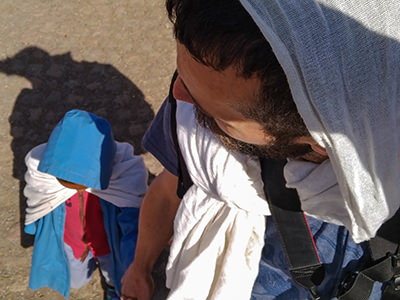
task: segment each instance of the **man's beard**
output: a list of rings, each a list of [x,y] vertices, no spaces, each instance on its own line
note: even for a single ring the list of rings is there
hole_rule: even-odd
[[[209,129],[223,144],[227,149],[237,151],[248,155],[260,157],[266,157],[276,159],[297,158],[308,153],[312,152],[311,146],[307,144],[293,144],[293,137],[275,137],[275,141],[267,145],[258,145],[250,144],[234,139],[221,130],[214,119],[205,114],[202,110],[195,106],[196,118],[199,124],[204,127]]]

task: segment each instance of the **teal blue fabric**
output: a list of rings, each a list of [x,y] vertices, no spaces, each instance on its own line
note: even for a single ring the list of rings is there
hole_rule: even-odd
[[[95,189],[107,189],[112,172],[112,166],[116,148],[110,125],[106,120],[91,113],[80,110],[71,110],[65,114],[64,118],[59,122],[52,132],[47,144],[42,158],[38,167],[39,171],[49,174],[61,179]]]
[[[34,223],[30,224],[25,227],[25,232],[29,234],[34,234],[35,238],[29,284],[30,289],[35,290],[41,287],[49,287],[57,291],[66,298],[69,296],[70,284],[70,272],[67,258],[64,253],[64,245],[63,240],[65,216],[65,203],[64,203]]]
[[[65,202],[54,210],[34,223],[28,225],[24,228],[26,233],[35,235],[35,239],[29,283],[29,288],[35,290],[41,287],[49,287],[57,291],[67,299],[70,291],[70,272],[67,259],[64,251],[63,240],[65,217]],[[120,208],[106,201],[100,199],[103,215],[104,224],[111,253],[111,278],[115,285],[116,292],[120,295],[121,291],[121,278],[132,261],[134,257],[138,232],[138,228],[139,208]]]

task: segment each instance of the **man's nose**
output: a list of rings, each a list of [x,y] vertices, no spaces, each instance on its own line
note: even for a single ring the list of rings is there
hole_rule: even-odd
[[[175,99],[193,104],[192,98],[188,92],[183,84],[182,80],[180,79],[179,74],[176,80],[175,80],[172,92]]]

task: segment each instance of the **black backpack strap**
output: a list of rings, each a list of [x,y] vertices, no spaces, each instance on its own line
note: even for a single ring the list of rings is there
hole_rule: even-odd
[[[171,125],[171,131],[172,137],[175,147],[176,152],[178,157],[178,182],[177,193],[178,197],[182,199],[187,190],[193,185],[193,183],[189,174],[184,160],[179,146],[177,134],[177,127],[176,116],[177,104],[176,100],[173,95],[173,87],[178,74],[176,70],[172,78],[169,90],[169,101],[171,108],[171,119],[170,117]]]
[[[310,290],[312,295],[317,299],[316,286],[320,284],[324,277],[324,270],[319,260],[318,255],[312,235],[309,230],[306,218],[301,210],[299,198],[295,190],[286,188],[283,173],[283,168],[286,162],[266,159],[261,159],[262,176],[264,183],[264,190],[269,203],[273,219],[276,225],[288,262],[290,271],[293,278],[300,285]],[[385,283],[381,300],[400,300],[400,257],[399,253],[400,237],[399,231],[400,225],[400,209],[394,217],[381,226],[376,237],[369,242],[371,253],[373,260],[365,269],[346,275],[338,289],[338,300],[366,300],[370,297],[375,281]]]
[[[397,257],[389,255],[380,261],[375,263],[374,265],[359,272],[353,273],[344,280],[339,288],[338,295],[338,299],[343,300],[365,300],[369,299],[373,286],[376,281],[385,282],[389,283],[388,287],[391,287],[391,281],[396,272],[398,261]],[[390,294],[390,298],[385,298],[385,290],[381,299],[388,299],[392,300],[396,299],[400,299],[398,291],[396,293],[396,287],[386,290],[386,297]]]
[[[372,239],[369,243],[370,248],[372,257],[375,261],[379,261],[379,258],[386,256],[387,257],[391,257],[392,264],[390,269],[393,271],[393,275],[389,282],[387,283],[383,293],[382,300],[391,300],[400,299],[400,257],[399,253],[400,243],[400,208],[396,213],[391,219],[384,223],[378,231],[376,237]]]
[[[325,274],[324,268],[319,258],[315,243],[305,215],[301,209],[300,202],[297,193],[294,189],[289,189],[285,187],[286,182],[283,175],[283,168],[286,163],[286,160],[279,161],[265,158],[260,159],[265,194],[270,206],[272,217],[276,226],[284,250],[288,261],[289,269],[293,279],[300,285],[309,290],[314,299],[319,299],[316,288],[322,281]]]
[[[341,300],[364,300],[368,299],[372,291],[374,283],[377,281],[385,283],[381,300],[391,300],[400,299],[400,263],[399,252],[400,236],[399,232],[400,226],[400,209],[391,219],[384,223],[378,231],[376,237],[370,240],[369,243],[372,261],[366,268],[359,272],[347,275],[339,288],[338,297]]]

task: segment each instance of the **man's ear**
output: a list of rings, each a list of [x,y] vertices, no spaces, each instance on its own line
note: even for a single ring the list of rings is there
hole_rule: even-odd
[[[320,146],[312,137],[308,136],[304,136],[296,139],[296,143],[307,144],[311,146],[312,150],[321,155],[324,156],[328,157],[328,155],[326,149]]]
[[[328,156],[326,149],[322,147],[313,140],[315,142],[312,144],[310,144],[312,149],[317,153],[324,156]]]

